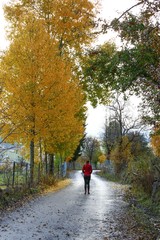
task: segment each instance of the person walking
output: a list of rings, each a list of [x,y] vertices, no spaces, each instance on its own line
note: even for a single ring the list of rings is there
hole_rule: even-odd
[[[90,194],[90,182],[92,170],[92,165],[90,164],[88,160],[87,160],[85,164],[83,166],[82,171],[84,175],[84,185],[85,195],[87,191],[88,188],[88,194]]]

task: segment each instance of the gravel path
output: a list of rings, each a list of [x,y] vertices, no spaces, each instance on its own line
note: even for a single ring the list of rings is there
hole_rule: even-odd
[[[128,239],[135,240],[141,239],[148,240],[156,239],[153,236],[148,238],[149,234],[143,235],[145,237],[140,239],[136,223],[128,217],[128,207],[127,203],[123,201],[123,186],[121,185],[106,181],[95,174],[92,174],[91,185],[91,195],[84,195],[83,186],[83,178],[79,170],[72,174],[72,184],[62,190],[39,197],[29,202],[22,207],[14,211],[7,214],[0,222],[0,240],[81,240],[130,240]],[[129,224],[124,223],[127,221]]]

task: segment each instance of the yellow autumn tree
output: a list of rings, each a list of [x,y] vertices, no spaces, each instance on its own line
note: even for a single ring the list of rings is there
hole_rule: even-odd
[[[160,157],[160,126],[157,126],[154,131],[154,134],[152,134],[151,139],[151,145],[156,156]]]
[[[95,8],[96,4],[89,0],[42,0],[33,1],[25,0],[21,0],[17,2],[13,0],[5,7],[5,15],[7,19],[11,22],[13,27],[10,32],[12,38],[16,32],[19,24],[24,15],[26,15],[30,12],[34,13],[35,17],[39,19],[43,19],[47,32],[49,32],[52,39],[57,40],[59,49],[61,53],[68,52],[70,56],[76,53],[80,54],[84,47],[84,45],[90,43],[91,39],[93,39],[92,29],[95,27],[94,18],[96,13]]]
[[[79,118],[78,115],[82,109],[84,102],[84,98],[77,80],[71,80],[71,64],[66,62],[57,52],[57,43],[52,40],[43,26],[43,22],[34,18],[33,16],[26,16],[25,27],[19,28],[19,33],[11,44],[9,49],[6,53],[1,63],[1,75],[4,80],[5,91],[4,112],[3,116],[7,116],[7,123],[3,131],[3,135],[7,135],[11,131],[10,140],[20,142],[26,145],[30,145],[31,153],[31,169],[34,170],[34,145],[40,140],[52,135],[52,145],[60,144],[64,140],[62,139],[68,140],[67,136],[73,136],[78,139],[82,137],[84,118]],[[47,141],[47,147],[51,144]],[[33,171],[30,176],[33,178]]]
[[[106,155],[103,154],[99,156],[98,159],[99,163],[104,163],[106,159]]]
[[[127,136],[123,136],[121,142],[117,144],[113,150],[111,152],[110,158],[111,158],[115,165],[116,173],[120,173],[121,170],[125,168],[126,168],[126,167],[129,161],[130,162],[133,158],[133,157],[131,153],[131,143],[128,138]]]
[[[44,135],[43,137],[46,148],[45,150],[50,153],[60,153],[65,157],[69,155],[72,155],[79,142],[82,137],[84,132],[85,110],[84,105],[85,101],[81,88],[76,80],[72,81],[68,83],[64,84],[64,79],[63,81],[63,91],[58,96],[58,100],[54,104],[54,109],[50,109],[52,112],[52,114],[46,113],[48,117],[47,118],[50,123],[48,131],[48,134]],[[50,121],[50,116],[52,118]]]
[[[79,81],[76,77],[75,66],[78,65],[78,59],[73,57],[80,55],[84,45],[89,43],[92,39],[91,32],[94,26],[93,22],[94,18],[94,5],[89,0],[75,0],[74,2],[70,0],[45,0],[31,1],[21,0],[17,2],[11,1],[5,8],[5,15],[10,24],[8,37],[11,42],[9,49],[5,54],[1,63],[1,74],[5,84],[4,93],[3,109],[1,116],[5,125],[3,131],[3,135],[10,136],[10,140],[17,141],[30,146],[31,179],[33,179],[34,159],[34,153],[35,143],[42,140],[46,149],[50,152],[62,150],[72,152],[82,135],[84,122],[84,96],[81,89]],[[72,144],[67,143],[72,140]]]

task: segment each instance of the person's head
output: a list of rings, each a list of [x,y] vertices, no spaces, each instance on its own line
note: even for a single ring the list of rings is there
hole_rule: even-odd
[[[87,159],[86,164],[89,164],[89,160],[88,161]]]

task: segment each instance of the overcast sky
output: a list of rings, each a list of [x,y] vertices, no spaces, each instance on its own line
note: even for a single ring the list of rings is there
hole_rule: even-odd
[[[104,106],[100,105],[95,109],[88,105],[89,111],[88,109],[87,118],[87,127],[86,131],[88,135],[95,137],[99,137],[102,134],[104,125],[106,112]],[[136,0],[99,0],[101,3],[100,16],[108,20],[112,19],[121,15],[122,11],[123,12],[135,4]],[[0,26],[1,24],[0,33],[0,50],[1,50],[5,49],[8,45],[8,44],[5,38],[5,24],[2,7],[5,3],[9,2],[9,0],[0,0]],[[98,44],[102,43],[107,40],[111,40],[117,42],[119,41],[115,36],[110,33],[107,34],[100,37],[97,43]]]

